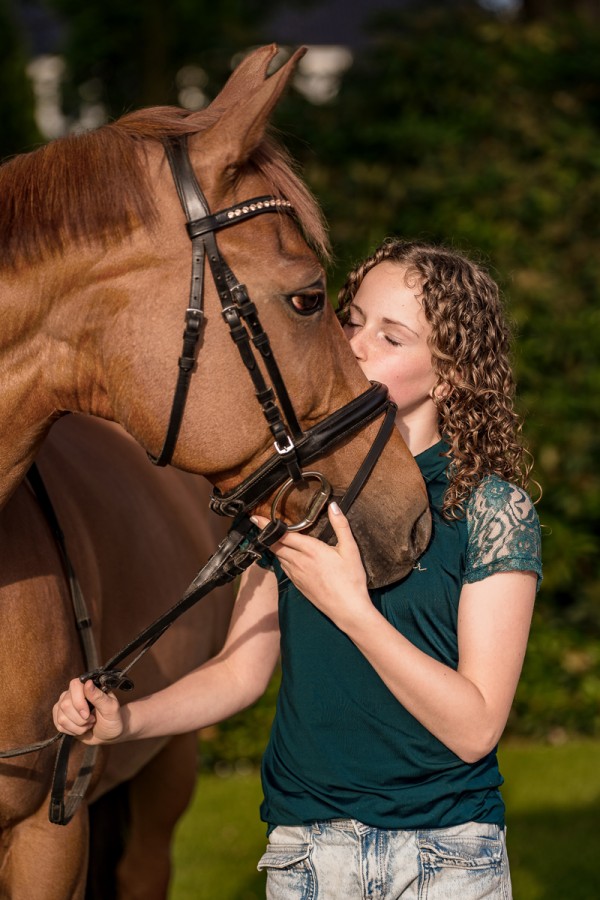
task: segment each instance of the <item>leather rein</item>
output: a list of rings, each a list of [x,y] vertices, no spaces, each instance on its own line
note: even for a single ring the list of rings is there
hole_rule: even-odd
[[[256,308],[219,251],[214,233],[266,212],[294,215],[290,201],[272,196],[257,197],[212,214],[191,166],[185,136],[165,142],[165,150],[186,220],[186,226],[192,245],[192,266],[190,295],[185,317],[182,352],[178,362],[178,374],[166,436],[158,456],[148,455],[153,463],[161,467],[171,462],[182,422],[199,338],[204,325],[203,290],[206,258],[219,296],[222,315],[254,385],[257,398],[274,439],[274,453],[258,469],[225,495],[215,488],[209,505],[214,512],[235,518],[227,535],[177,603],[148,626],[102,666],[93,663],[90,671],[80,676],[81,681],[92,680],[103,692],[134,689],[128,672],[180,615],[217,587],[239,576],[288,530],[303,530],[314,524],[332,494],[332,487],[321,473],[303,468],[381,416],[382,422],[371,447],[338,505],[346,514],[366,482],[394,428],[396,407],[382,384],[372,383],[370,388],[308,430],[302,430]],[[13,756],[39,749],[60,740],[49,804],[50,822],[67,825],[79,807],[94,769],[86,757],[70,793],[67,789],[67,768],[74,737],[56,734],[49,741],[1,754]],[[318,485],[304,520],[288,526],[278,515],[278,506],[292,487],[314,480]],[[247,515],[261,501],[278,489],[271,510],[271,521],[259,532]],[[267,385],[255,355],[259,353],[272,385]],[[320,537],[329,541],[333,531],[328,522]],[[122,662],[135,654],[131,662],[119,669]],[[67,556],[65,563],[67,574],[72,570]]]

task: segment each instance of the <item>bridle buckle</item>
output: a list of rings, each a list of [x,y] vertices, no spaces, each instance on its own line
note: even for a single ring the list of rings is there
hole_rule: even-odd
[[[203,310],[195,307],[187,307],[185,314],[185,329],[184,336],[189,335],[198,335],[204,322],[205,315]]]
[[[290,435],[286,435],[286,442],[282,447],[277,439],[274,443],[274,447],[278,455],[283,457],[292,452],[296,449],[295,445]]]

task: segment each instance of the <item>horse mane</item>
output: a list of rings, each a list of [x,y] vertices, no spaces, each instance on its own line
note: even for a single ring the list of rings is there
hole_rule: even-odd
[[[157,221],[157,210],[149,187],[144,151],[150,141],[162,141],[173,136],[194,134],[204,131],[217,120],[219,113],[210,107],[199,114],[175,107],[154,107],[130,113],[95,130],[59,138],[29,153],[14,157],[0,167],[0,268],[7,269],[38,262],[50,256],[64,253],[70,243],[81,245],[100,241],[106,246],[123,240],[139,222],[151,228]],[[264,176],[272,193],[291,202],[306,238],[316,251],[327,260],[330,247],[322,214],[314,198],[297,173],[287,152],[270,136],[266,136],[239,173],[250,168]]]

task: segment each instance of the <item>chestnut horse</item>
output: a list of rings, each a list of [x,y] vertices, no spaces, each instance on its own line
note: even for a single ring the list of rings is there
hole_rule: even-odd
[[[195,113],[165,107],[134,112],[96,132],[63,138],[0,168],[0,274],[1,292],[0,503],[2,514],[1,650],[3,695],[0,748],[39,739],[48,734],[51,703],[59,689],[84,667],[65,607],[65,584],[45,525],[23,479],[53,425],[65,412],[79,413],[57,424],[38,458],[82,582],[93,601],[99,654],[102,660],[177,598],[198,548],[189,533],[207,531],[198,512],[184,512],[186,491],[175,471],[156,472],[143,456],[160,452],[170,414],[190,275],[190,247],[183,214],[165,158],[164,141],[186,135],[193,169],[213,211],[268,194],[293,207],[296,218],[273,211],[219,233],[219,248],[255,302],[302,428],[307,429],[364,392],[368,387],[326,299],[321,257],[327,253],[326,235],[318,207],[274,141],[265,134],[268,120],[303,51],[266,77],[277,48],[267,46],[246,58],[208,109]],[[208,275],[205,280],[205,324],[173,462],[177,468],[205,476],[222,492],[229,491],[272,454],[272,440],[246,370],[223,324],[217,292]],[[51,760],[47,752],[2,763],[0,785],[0,890],[15,900],[63,900],[83,897],[88,814],[83,807],[65,829],[49,825],[45,818]],[[118,897],[164,898],[168,876],[168,843],[174,819],[185,804],[193,779],[192,739],[182,751],[171,742],[113,747],[98,766],[92,798],[127,779],[136,778],[128,845],[119,869]],[[395,429],[368,481],[349,513],[371,583],[386,584],[406,574],[429,538],[426,492],[414,461]],[[210,602],[191,626],[189,618],[159,641],[135,677],[141,692],[155,690],[211,654],[223,637],[218,615]],[[350,483],[372,443],[380,423],[373,422],[326,453],[317,464],[339,497]],[[302,519],[303,493],[297,490],[285,501],[286,518]],[[139,449],[113,425],[100,425],[89,416],[119,424],[141,445]],[[256,509],[269,514],[266,499]]]
[[[99,649],[110,654],[169,606],[184,589],[225,532],[224,520],[206,511],[210,486],[203,478],[171,468],[159,469],[150,465],[142,448],[117,425],[87,416],[76,415],[63,417],[53,428],[36,461],[64,534],[68,552],[82,589]],[[0,511],[0,669],[3,681],[0,748],[20,747],[52,735],[51,707],[67,678],[86,670],[58,549],[43,512],[28,483],[21,484]],[[86,895],[96,897],[165,897],[168,882],[170,832],[188,801],[196,773],[196,736],[116,747],[100,759],[90,801],[127,780],[130,840],[118,873],[120,888]],[[0,762],[0,898],[69,898],[82,896],[86,876],[87,816],[78,814],[64,829],[48,823],[48,801],[55,751],[51,749]],[[218,588],[176,623],[135,668],[136,695],[158,690],[215,654],[225,637],[233,598],[231,588]],[[114,839],[119,822],[113,822]],[[80,764],[80,752],[72,762]]]

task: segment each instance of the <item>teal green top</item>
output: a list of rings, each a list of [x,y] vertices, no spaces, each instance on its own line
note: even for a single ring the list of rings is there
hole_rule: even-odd
[[[499,788],[502,782],[495,751],[474,764],[465,763],[421,725],[392,694],[351,640],[297,590],[271,554],[269,561],[278,576],[282,679],[270,740],[261,765],[264,797],[260,815],[270,828],[282,824],[293,825],[334,818],[354,818],[373,827],[408,829],[446,827],[471,821],[504,824],[504,807]],[[391,586],[369,592],[376,608],[411,642],[433,658],[455,669],[458,665],[457,616],[462,584],[480,580],[494,573],[511,570],[534,571],[541,577],[539,522],[530,498],[520,489],[494,476],[487,477],[472,494],[465,519],[450,522],[441,517],[441,504],[447,483],[445,445],[442,441],[415,458],[427,484],[433,518],[431,543],[407,577]]]

